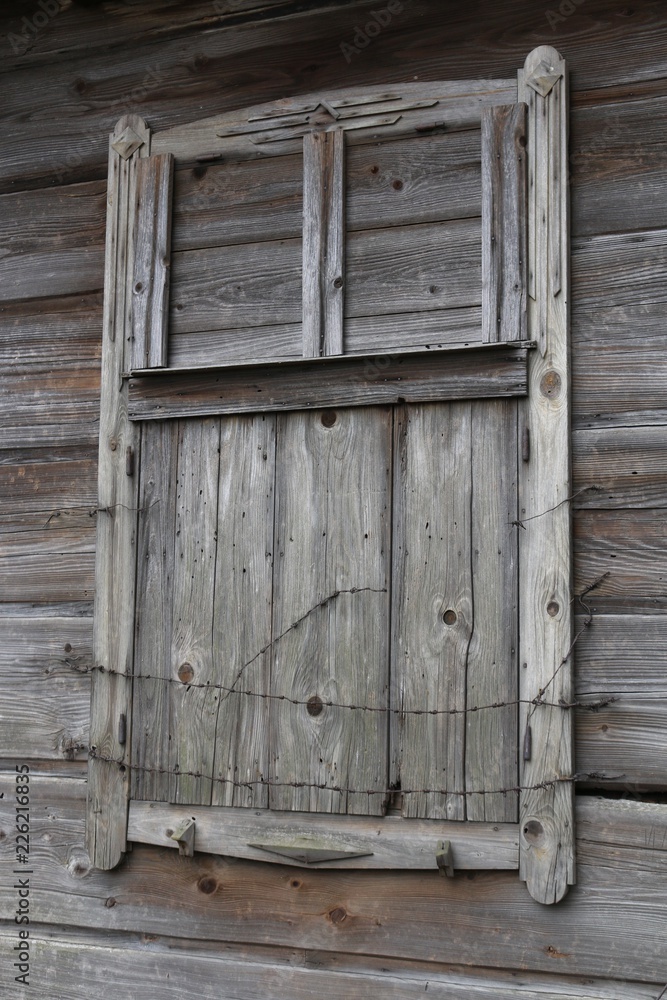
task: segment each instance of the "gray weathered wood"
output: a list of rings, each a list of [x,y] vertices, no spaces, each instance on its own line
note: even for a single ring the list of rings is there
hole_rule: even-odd
[[[366,357],[362,356],[290,361],[269,365],[244,366],[142,374],[130,380],[130,414],[133,420],[153,420],[168,417],[336,406],[363,406],[389,403],[523,395],[526,390],[527,345],[486,345],[461,350],[420,352]]]
[[[216,692],[188,685],[188,680],[198,684],[217,683],[212,631],[216,558],[218,483],[220,455],[220,423],[214,419],[179,422],[178,469],[174,538],[174,573],[172,589],[170,676],[182,682],[169,684],[170,714],[169,800],[175,802],[210,804],[218,701]],[[203,777],[172,773],[178,771],[200,773]]]
[[[483,340],[487,342],[522,340],[526,338],[526,224],[526,105],[522,103],[483,109],[482,118],[482,308]]]
[[[303,189],[303,356],[308,357],[343,354],[343,313],[345,266],[345,211],[344,192],[345,134],[341,129],[329,133],[317,131],[305,136],[303,143],[304,176]]]
[[[391,411],[382,407],[281,415],[278,419],[276,465],[276,523],[271,693],[305,701],[313,699],[386,709],[388,696],[388,632],[390,556]],[[271,707],[271,808],[376,814],[383,812],[387,779],[387,713],[364,712],[324,705],[320,711],[273,700]],[[325,603],[279,641],[275,638],[332,594],[352,589]],[[293,782],[325,785],[323,789],[282,787]]]
[[[515,403],[508,401],[486,401],[473,403],[471,440],[472,462],[471,499],[472,627],[466,662],[466,689],[465,781],[468,794],[489,789],[514,788],[518,782],[518,748],[516,699],[518,695],[518,570],[517,533],[511,522],[516,519],[517,495],[517,412]],[[518,818],[518,798],[516,792],[494,795],[469,794],[465,804],[467,820],[516,822]],[[474,712],[475,706],[508,703],[504,708]]]
[[[151,949],[116,936],[103,943],[85,930],[68,931],[46,927],[31,933],[31,952],[34,964],[42,971],[39,978],[31,981],[30,996],[40,1000],[66,1000],[107,993],[112,981],[115,1000],[133,1000],[138,983],[150,983],[152,1000],[189,1000],[193,995],[205,1000],[253,1000],[260,994],[266,1000],[282,1000],[286,997],[343,996],[348,1000],[360,1000],[368,996],[369,987],[380,991],[386,1000],[420,1000],[426,991],[437,1000],[615,1000],[656,1000],[662,985],[533,973],[529,976],[511,970],[451,969],[432,962],[425,968],[416,963],[370,957],[330,957],[323,954],[267,947],[236,947],[233,952],[221,953],[221,949],[193,949],[190,939],[151,940]],[[0,985],[16,992],[9,963],[4,963],[0,976]],[[10,954],[16,939],[5,932],[0,938],[0,945]]]
[[[0,710],[0,756],[32,762],[36,759],[55,761],[67,760],[81,755],[83,747],[88,746],[88,733],[90,698],[90,677],[87,672],[92,664],[92,620],[85,617],[44,617],[35,609],[37,617],[29,617],[20,605],[14,616],[0,617],[0,682],[3,691],[2,706]],[[10,611],[12,606],[4,605],[5,612]]]
[[[463,219],[349,233],[346,248],[346,282],[345,317],[421,312],[474,306],[481,304],[481,224],[478,218]]]
[[[434,954],[444,963],[513,968],[520,962],[523,974],[554,971],[555,951],[567,956],[567,967],[572,976],[600,976],[667,982],[667,956],[664,949],[667,808],[664,804],[603,800],[590,796],[577,796],[580,883],[559,908],[543,907],[529,899],[515,872],[479,872],[448,880],[433,871],[411,872],[382,871],[337,873],[195,855],[194,859],[180,858],[176,850],[158,850],[138,844],[116,872],[90,871],[83,862],[85,781],[36,776],[31,781],[32,858],[36,876],[31,884],[31,935],[43,923],[91,929],[114,936],[122,931],[173,936],[175,921],[182,921],[186,892],[188,939],[216,949],[266,943],[291,949],[308,947],[339,962],[343,952],[377,956],[381,960],[433,962]],[[14,822],[14,772],[1,779],[0,828],[11,829]],[[8,879],[0,895],[0,917],[13,922],[17,898]],[[0,840],[0,856],[9,868],[16,851],[12,837]],[[513,928],[499,935],[498,927]]]
[[[520,516],[529,518],[519,540],[521,699],[531,700],[544,691],[551,702],[572,700],[572,643],[570,510],[567,501],[571,491],[569,449],[568,239],[567,218],[567,107],[565,65],[557,51],[545,46],[532,50],[519,77],[519,98],[528,102],[530,121],[528,148],[529,192],[529,333],[540,345],[529,363],[530,393],[519,418],[530,429],[530,461],[520,463]],[[559,901],[574,881],[573,786],[566,781],[537,788],[529,787],[573,774],[572,716],[558,707],[521,705],[520,741],[530,725],[533,751],[523,763],[520,785],[528,787],[521,795],[521,873],[532,896],[545,904]]]
[[[473,218],[348,233],[346,248],[345,318],[427,312],[479,306],[481,302],[481,258],[480,219]],[[172,256],[170,332],[176,335],[197,332],[299,323],[302,315],[302,241],[297,238],[175,252]]]
[[[166,775],[142,770],[168,768],[170,761],[170,691],[163,679],[171,677],[172,608],[171,595],[174,582],[174,539],[177,477],[178,422],[170,421],[143,426],[141,446],[142,463],[140,481],[137,550],[137,573],[134,674],[155,679],[135,681],[133,691],[132,761],[139,769],[132,771],[132,798],[165,800],[168,796],[168,779]]]
[[[459,132],[428,132],[390,141],[351,146],[346,150],[345,182],[346,222],[349,231],[481,216],[480,133],[477,129]],[[293,155],[251,160],[214,162],[179,168],[174,175],[174,205],[172,249],[179,250],[300,237],[303,225],[303,155]]]
[[[407,819],[394,815],[379,817],[343,816],[231,808],[222,810],[214,807],[181,807],[164,803],[134,802],[130,804],[129,839],[162,847],[177,847],[165,832],[182,820],[194,815],[196,828],[195,845],[197,851],[284,864],[286,859],[251,846],[251,842],[317,844],[319,848],[344,849],[360,852],[362,856],[304,864],[306,868],[342,868],[356,870],[388,869],[437,871],[436,855],[438,840],[445,838],[451,841],[455,868],[461,870],[500,869],[513,870],[518,868],[518,826],[510,823],[492,824],[482,822],[464,825],[440,820]]]
[[[269,775],[269,705],[265,699],[244,694],[248,691],[258,695],[269,691],[270,653],[256,654],[271,641],[272,571],[274,551],[275,416],[225,417],[221,422],[214,607],[212,628],[216,683],[237,689],[237,694],[217,692],[218,703],[213,765],[215,776],[221,780],[212,784],[212,805],[264,807],[268,805],[268,788],[259,784],[242,785],[238,783],[263,781]]]
[[[367,103],[374,107],[365,120],[362,116],[354,124],[343,118],[346,128],[353,124],[348,133],[350,143],[368,142],[379,133],[382,138],[412,134],[417,127],[434,128],[445,122],[449,131],[479,127],[481,110],[484,105],[505,104],[516,101],[516,86],[512,80],[457,81],[392,84],[381,91],[376,87],[355,87],[304,95],[216,116],[160,132],[155,141],[154,152],[173,151],[178,162],[200,155],[219,155],[238,158],[254,158],[260,150],[265,154],[286,154],[296,152],[301,145],[307,121],[312,126],[322,120],[325,130],[332,130],[341,126],[341,119],[332,119],[327,111],[323,117],[322,99],[335,110],[345,112],[346,102]],[[291,115],[301,123],[280,142],[267,142],[267,119],[280,115],[285,121]],[[383,107],[394,109],[383,114]]]
[[[164,367],[167,362],[167,337],[170,261],[173,157],[170,153],[143,158],[137,166],[136,217],[132,310],[132,329],[133,339],[131,361],[131,368]]]
[[[393,528],[392,708],[412,711],[438,709],[442,715],[392,715],[391,743],[392,759],[392,782],[402,789],[403,816],[459,820],[465,819],[464,715],[446,713],[465,709],[465,666],[473,623],[473,604],[470,536],[471,524],[471,405],[467,403],[408,406],[396,414]]]
[[[119,717],[124,714],[130,724],[131,682],[121,675],[132,673],[136,536],[137,476],[126,475],[126,449],[133,449],[138,467],[139,432],[127,419],[127,387],[120,375],[128,369],[129,357],[131,279],[133,263],[134,180],[137,159],[149,152],[149,133],[142,119],[133,114],[120,118],[110,140],[103,338],[99,470],[99,507],[106,509],[98,516],[94,640],[94,662],[117,673],[99,672],[94,675],[91,708],[90,743],[100,754],[125,761],[129,746],[118,743]],[[117,765],[92,758],[89,770],[87,828],[88,851],[94,866],[110,869],[119,863],[124,850],[127,817],[128,773]],[[138,148],[125,159],[113,147],[128,129],[137,136]]]

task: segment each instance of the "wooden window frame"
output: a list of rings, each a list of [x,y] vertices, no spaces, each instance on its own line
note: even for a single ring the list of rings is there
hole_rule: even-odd
[[[324,210],[318,179],[325,170],[335,190],[343,184],[340,121],[306,139],[306,198],[313,207],[304,242],[304,257],[321,259],[326,280],[304,281],[304,360],[260,367],[237,366],[187,372],[165,371],[169,248],[167,193],[173,163],[235,151],[238,156],[256,156],[257,125],[249,125],[247,112],[222,116],[152,135],[138,116],[123,116],[110,139],[101,414],[94,683],[92,699],[87,837],[93,865],[107,870],[120,862],[128,839],[192,849],[188,817],[196,812],[196,849],[258,858],[249,839],[262,824],[250,810],[225,808],[225,841],[220,834],[221,808],[128,802],[134,626],[135,550],[138,493],[135,472],[140,446],[137,422],[168,416],[225,412],[220,385],[236,407],[256,408],[247,387],[261,378],[274,409],[350,404],[350,377],[358,377],[360,403],[525,395],[521,402],[520,547],[520,811],[520,824],[489,824],[411,820],[412,861],[401,855],[400,867],[439,868],[437,842],[450,841],[455,868],[518,868],[532,896],[545,904],[560,900],[574,880],[572,714],[565,707],[572,702],[568,310],[567,85],[564,61],[553,48],[542,46],[530,53],[517,81],[411,84],[393,88],[410,107],[410,115],[386,114],[365,128],[383,127],[383,135],[432,125],[435,102],[449,124],[480,120],[482,107],[502,106],[507,111],[483,118],[483,132],[502,126],[510,136],[522,103],[527,106],[528,225],[525,252],[521,231],[511,231],[519,178],[483,166],[483,324],[481,344],[427,359],[440,373],[424,379],[424,359],[413,353],[391,358],[392,372],[402,385],[358,375],[365,358],[342,356],[341,247],[331,238],[342,210],[335,197]],[[376,836],[379,822],[384,846],[369,859],[346,858],[346,867],[395,867],[400,817],[291,816],[291,837],[322,835],[325,826],[339,838]],[[360,88],[253,109],[252,122],[262,120],[260,142],[275,142],[282,153],[304,142],[304,130],[291,120],[305,109],[330,111],[360,92]],[[156,222],[147,242],[134,239],[138,177],[143,190],[154,191],[150,207]],[[516,274],[525,272],[527,296],[517,295]],[[330,851],[316,862],[319,867],[338,865]],[[326,370],[328,394],[312,390]],[[300,858],[277,850],[275,860]]]

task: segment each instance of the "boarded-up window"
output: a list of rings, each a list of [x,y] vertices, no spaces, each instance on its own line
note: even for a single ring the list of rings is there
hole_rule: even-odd
[[[561,508],[567,487],[567,416],[565,199],[558,157],[564,142],[564,72],[556,52],[533,52],[519,82],[404,85],[380,93],[339,91],[228,115],[151,137],[139,119],[122,119],[112,137],[100,492],[107,519],[99,529],[97,631],[99,672],[95,682],[89,837],[97,865],[115,865],[127,838],[173,844],[247,857],[349,867],[520,867],[520,842],[531,893],[550,902],[572,881],[569,716],[557,703],[569,684],[569,573],[567,505],[543,528],[533,505]],[[543,733],[556,725],[560,741],[547,754]],[[543,579],[524,588],[540,558]]]

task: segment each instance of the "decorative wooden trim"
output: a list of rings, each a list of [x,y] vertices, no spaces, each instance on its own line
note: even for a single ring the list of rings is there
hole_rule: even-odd
[[[129,382],[129,415],[131,420],[152,420],[231,413],[281,411],[336,406],[363,406],[409,402],[423,402],[459,399],[522,396],[527,390],[526,380],[528,344],[488,345],[460,350],[418,352],[384,356],[348,356],[291,361],[270,364],[136,374]]]
[[[133,334],[131,367],[135,369],[167,366],[168,307],[170,262],[173,155],[168,153],[138,159],[136,171],[136,225],[132,295],[132,328]]]
[[[558,902],[575,880],[574,849],[573,785],[568,779],[539,789],[540,784],[573,775],[572,714],[552,705],[572,700],[572,645],[569,421],[567,165],[567,85],[565,63],[556,50],[543,45],[531,52],[519,77],[519,98],[529,105],[528,169],[529,173],[529,275],[528,330],[540,347],[529,359],[529,396],[522,405],[522,431],[529,428],[530,460],[520,463],[520,515],[525,529],[520,532],[520,697],[527,700],[543,697],[549,704],[521,705],[521,730],[524,755],[521,784],[529,788],[520,795],[520,873],[533,897],[543,903]]]
[[[353,144],[444,128],[448,131],[479,127],[482,108],[490,105],[515,103],[517,98],[516,82],[511,80],[397,83],[383,90],[372,87],[347,88],[280,100],[248,109],[236,110],[167,130],[153,137],[153,153],[173,152],[177,162],[224,157],[255,158],[259,155],[281,155],[300,151],[305,134],[318,129],[326,131],[345,129],[347,142]]]
[[[337,860],[330,858],[302,866],[314,868],[437,870],[437,846],[443,839],[451,842],[453,868],[465,870],[499,869],[514,870],[518,867],[518,825],[509,823],[471,823],[452,821],[405,819],[399,816],[373,817],[291,812],[212,806],[179,806],[166,803],[131,801],[129,810],[128,837],[130,841],[175,848],[179,845],[169,836],[181,822],[195,818],[195,851],[286,864],[286,856],[268,849],[270,844],[283,849],[300,847],[304,850],[345,851],[346,856]],[[288,864],[302,865],[291,855]],[[359,856],[351,857],[349,851],[359,852]],[[260,841],[264,849],[255,846]]]
[[[482,314],[483,340],[487,342],[526,340],[526,105],[522,103],[483,109],[482,115]]]
[[[138,467],[138,461],[128,462],[128,456],[138,457],[139,432],[127,416],[127,385],[121,375],[129,366],[136,165],[140,157],[148,155],[150,134],[141,118],[131,114],[120,119],[110,139],[107,218],[98,495],[96,587],[94,627],[94,663],[119,673],[94,671],[91,708],[90,745],[104,755],[125,761],[130,739],[127,726],[122,734],[120,720],[124,716],[129,727],[131,719],[131,681],[121,675],[132,672],[134,621],[134,566],[135,556],[137,475],[128,473]],[[114,764],[93,758],[89,762],[87,820],[87,846],[94,867],[110,869],[119,863],[126,845],[128,773]]]
[[[332,132],[316,131],[304,136],[303,244],[303,356],[308,357],[343,354],[344,253],[345,233],[344,186],[344,131],[336,130]]]

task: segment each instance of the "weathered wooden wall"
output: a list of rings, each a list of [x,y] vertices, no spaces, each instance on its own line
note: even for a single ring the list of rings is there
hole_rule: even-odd
[[[341,48],[383,3],[140,0],[54,4],[20,0],[0,17],[2,64],[2,155],[0,159],[0,422],[0,677],[2,684],[0,763],[7,773],[24,760],[39,777],[33,784],[32,994],[54,1000],[103,994],[110,997],[304,997],[329,992],[350,998],[380,991],[389,997],[435,996],[657,998],[667,978],[667,714],[667,453],[666,274],[667,255],[667,6],[660,0],[582,0],[548,3],[407,1],[375,39],[347,60]],[[317,88],[442,78],[507,77],[543,41],[560,48],[573,72],[571,121],[574,450],[575,489],[600,487],[575,499],[576,592],[608,573],[588,599],[595,618],[577,645],[577,690],[584,701],[611,694],[619,700],[598,712],[578,712],[577,769],[616,775],[619,801],[598,797],[592,781],[578,795],[579,883],[557,908],[534,905],[514,873],[470,873],[451,882],[428,875],[305,872],[141,847],[115,873],[90,873],[82,846],[89,688],[94,555],[97,430],[107,135],[122,112],[139,112],[155,130],[225,110]],[[17,995],[9,956],[14,945],[13,800],[5,781],[0,814],[0,910],[5,996]]]

